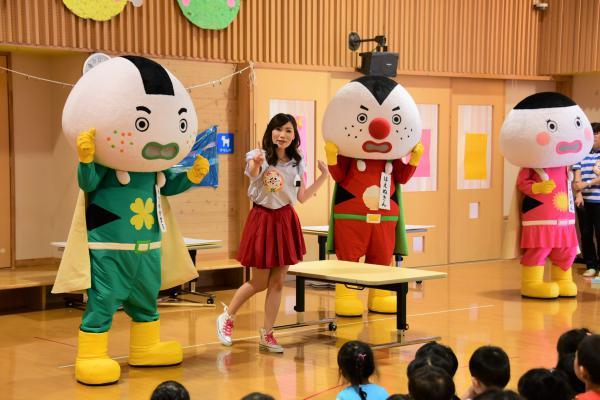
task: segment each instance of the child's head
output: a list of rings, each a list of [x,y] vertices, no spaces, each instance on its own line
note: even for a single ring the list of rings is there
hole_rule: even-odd
[[[562,371],[565,375],[570,386],[574,393],[578,394],[585,392],[585,383],[580,380],[577,376],[575,372],[574,364],[575,358],[575,353],[569,353],[559,358],[556,369]]]
[[[563,333],[559,338],[557,342],[557,350],[559,359],[563,356],[570,353],[575,353],[580,343],[586,336],[591,335],[591,331],[586,328],[580,328],[578,329],[572,329]]]
[[[578,347],[575,359],[575,373],[579,379],[585,383],[587,387],[594,385],[600,385],[600,335],[589,335],[582,340]]]
[[[295,118],[289,114],[278,113],[272,118],[266,128],[262,141],[262,147],[266,153],[266,159],[269,165],[276,165],[278,158],[276,150],[279,147],[285,148],[286,155],[297,162],[300,162],[301,158],[298,148],[300,144],[300,138]]]
[[[243,397],[241,400],[274,400],[274,398],[270,395],[257,392],[253,392]]]
[[[484,391],[488,388],[494,388],[503,389],[508,383],[510,379],[510,364],[508,356],[501,348],[494,346],[481,346],[472,355],[469,361],[469,368],[472,379],[473,387],[477,394]]]
[[[433,352],[429,352],[431,353],[422,354],[414,359],[408,364],[407,369],[407,376],[408,378],[417,370],[423,367],[435,366],[447,372],[451,377],[453,370],[452,365],[448,359],[437,354]]]
[[[452,349],[448,346],[435,342],[430,342],[424,345],[418,349],[415,355],[415,359],[428,354],[432,353],[447,359],[451,366],[451,372],[450,374],[453,378],[458,368],[458,360],[455,354]]]
[[[179,383],[175,381],[165,381],[158,385],[153,392],[151,396],[151,400],[190,400],[189,394],[185,387]]]
[[[595,122],[591,124],[593,133],[594,135],[594,141],[593,148],[596,149],[600,148],[600,124],[599,122]]]
[[[353,386],[368,383],[369,378],[375,371],[375,367],[374,356],[372,351],[368,344],[360,341],[348,341],[339,349],[337,360],[341,376]]]
[[[562,372],[557,370],[550,370],[541,368],[532,369],[527,372],[519,379],[518,386],[519,394],[527,400],[570,400],[574,397],[571,389],[566,380],[566,378]]]
[[[509,390],[491,389],[484,392],[474,397],[473,400],[523,400],[523,398],[513,391]]]
[[[451,400],[455,393],[455,386],[453,381],[449,374],[440,368],[433,366],[427,366],[415,370],[410,376],[408,386],[411,400]]]

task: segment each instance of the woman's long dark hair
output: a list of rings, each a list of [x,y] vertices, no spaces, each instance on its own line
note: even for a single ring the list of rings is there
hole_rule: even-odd
[[[295,118],[289,114],[278,113],[272,118],[266,128],[262,141],[262,147],[266,153],[266,159],[269,165],[275,166],[279,160],[276,152],[277,146],[273,143],[272,136],[272,131],[283,126],[289,122],[292,124],[294,132],[294,138],[292,142],[285,150],[288,157],[299,164],[302,158],[298,150],[300,143],[300,138]]]
[[[367,395],[360,387],[360,385],[368,382],[368,378],[375,372],[375,365],[373,352],[368,344],[360,341],[349,341],[340,348],[337,359],[340,373],[356,390],[362,400],[367,399]]]

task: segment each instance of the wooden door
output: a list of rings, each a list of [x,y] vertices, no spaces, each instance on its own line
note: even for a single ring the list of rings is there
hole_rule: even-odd
[[[5,70],[0,70],[0,268],[11,268],[13,258],[12,231],[12,191],[11,176],[12,174],[11,161],[9,119],[9,103],[8,74]],[[8,63],[8,57],[0,54],[0,66],[7,67]]]
[[[448,264],[449,188],[450,173],[449,169],[450,147],[450,117],[451,79],[439,77],[414,77],[400,76],[396,78],[409,92],[419,106],[434,107],[437,115],[437,121],[430,115],[422,115],[423,125],[423,130],[429,130],[429,139],[422,138],[427,152],[429,149],[428,160],[424,155],[421,159],[422,163],[428,163],[426,174],[415,173],[412,181],[435,178],[430,186],[413,189],[410,183],[403,188],[403,197],[406,223],[413,225],[426,225],[433,226],[425,233],[408,235],[409,255],[406,259],[405,265],[416,267],[420,266]]]
[[[451,116],[450,204],[449,259],[450,263],[494,259],[500,258],[501,252],[502,218],[503,160],[499,150],[499,132],[504,116],[504,82],[500,80],[452,79]]]

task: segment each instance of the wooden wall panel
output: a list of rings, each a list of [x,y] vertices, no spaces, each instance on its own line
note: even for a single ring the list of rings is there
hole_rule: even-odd
[[[6,73],[0,73],[0,268],[8,268],[13,266],[13,250],[14,246],[13,227],[13,204],[12,177],[13,169],[11,155],[11,136],[9,118],[9,87]],[[8,67],[8,57],[4,55],[0,55],[0,66]]]
[[[544,12],[540,28],[540,60],[539,73],[544,74],[562,75],[600,71],[600,0],[550,0],[548,10]]]
[[[146,0],[140,9],[128,4],[122,13],[107,22],[98,22],[79,18],[66,9],[60,0],[37,0],[33,2],[18,0],[0,0],[0,43],[118,53],[132,53],[160,57],[235,62],[253,61],[272,65],[293,65],[310,68],[349,71],[357,65],[358,55],[347,50],[347,34],[356,30],[363,38],[386,34],[391,50],[400,52],[399,71],[406,73],[535,77],[538,72],[538,44],[541,14],[531,8],[531,0],[302,0],[243,0],[238,16],[227,29],[216,31],[199,29],[184,17],[174,0]],[[551,4],[551,13],[556,8],[554,3],[563,4],[572,0],[553,0]],[[590,16],[584,26],[594,30],[594,19]],[[591,0],[572,3],[597,3]],[[372,49],[373,45],[367,44],[363,50]]]
[[[235,142],[235,153],[230,155],[219,155],[219,185],[216,189],[207,187],[193,188],[170,199],[171,203],[184,236],[207,239],[218,239],[223,241],[224,246],[218,249],[199,252],[198,258],[230,257],[237,249],[240,232],[238,223],[239,217],[238,204],[241,192],[245,193],[245,187],[241,160],[245,153],[246,144],[243,139],[241,143]],[[220,85],[193,90],[191,94],[198,116],[198,126],[201,131],[216,123],[219,132],[231,132],[238,133],[238,83],[248,85],[248,74],[224,81]],[[234,71],[234,65],[176,60],[156,59],[180,79],[186,87],[194,83],[209,81]],[[247,121],[243,127],[247,132]]]

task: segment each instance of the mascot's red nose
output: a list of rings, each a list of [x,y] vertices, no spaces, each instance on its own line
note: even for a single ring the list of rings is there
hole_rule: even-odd
[[[391,126],[388,120],[384,118],[379,117],[372,120],[369,125],[369,132],[371,136],[377,139],[385,139],[389,135]]]

